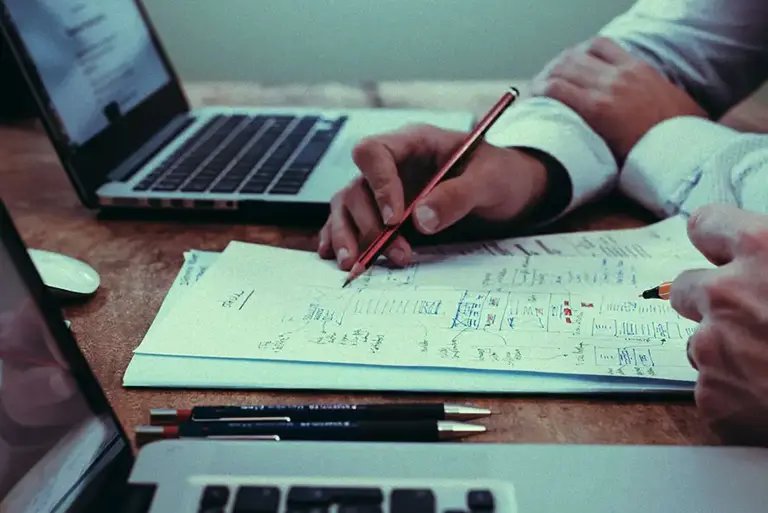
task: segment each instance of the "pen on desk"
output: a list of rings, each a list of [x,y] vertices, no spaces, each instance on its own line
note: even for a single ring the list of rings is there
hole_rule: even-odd
[[[647,290],[643,291],[640,296],[644,299],[661,299],[665,300],[669,299],[670,290],[671,282],[664,282],[658,286]]]
[[[462,144],[405,210],[404,214],[398,223],[385,229],[361,254],[349,273],[343,285],[344,288],[366,271],[370,264],[374,262],[382,253],[400,230],[403,224],[411,215],[417,203],[434,189],[439,182],[451,171],[458,168],[474,150],[488,131],[509,106],[519,97],[519,92],[515,87],[510,88],[489,111],[470,133]]]
[[[252,440],[279,441],[283,440],[326,441],[412,442],[432,442],[455,439],[485,432],[486,428],[480,425],[449,421],[433,421],[424,420],[409,422],[242,422],[210,423],[188,422],[175,426],[137,426],[136,431],[137,444],[156,440],[182,438],[200,438],[222,440]]]
[[[246,421],[275,422],[347,421],[406,421],[429,420],[469,420],[489,416],[492,412],[488,409],[462,405],[437,403],[405,403],[401,404],[324,404],[302,405],[258,405],[236,406],[198,406],[186,409],[158,408],[150,410],[150,425],[171,425],[189,421],[194,422],[223,422]]]

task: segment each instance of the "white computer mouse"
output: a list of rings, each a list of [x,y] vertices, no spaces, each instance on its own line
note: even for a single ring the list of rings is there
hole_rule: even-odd
[[[82,298],[92,295],[100,285],[100,276],[91,266],[77,259],[58,253],[43,250],[29,249],[28,252],[45,285],[57,296],[65,298]]]

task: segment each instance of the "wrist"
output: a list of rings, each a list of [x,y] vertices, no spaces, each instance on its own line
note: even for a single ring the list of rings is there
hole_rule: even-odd
[[[558,160],[546,153],[536,149],[524,147],[517,147],[513,149],[525,160],[527,168],[531,169],[531,186],[529,199],[520,215],[528,222],[536,223],[545,221],[558,216],[566,209],[572,200],[573,188],[570,177],[565,168]]]

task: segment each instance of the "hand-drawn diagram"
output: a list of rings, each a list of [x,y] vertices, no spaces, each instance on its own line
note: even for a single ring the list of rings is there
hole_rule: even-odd
[[[685,340],[690,329],[689,322],[664,308],[627,307],[627,302],[593,294],[432,290],[413,289],[378,290],[367,288],[342,294],[335,290],[328,290],[330,299],[297,300],[293,305],[305,314],[283,319],[280,332],[265,333],[259,347],[268,350],[270,357],[305,360],[321,357],[351,363],[394,365],[404,364],[594,374],[676,378],[691,371],[684,354]],[[258,304],[253,303],[248,315],[257,315]]]
[[[662,277],[657,263],[620,258],[572,258],[533,256],[441,257],[432,262],[420,262],[402,270],[377,265],[346,288],[342,288],[339,270],[319,260],[307,260],[303,254],[284,256],[292,262],[269,268],[249,262],[235,251],[221,256],[218,262],[230,275],[213,267],[193,291],[196,303],[189,308],[207,308],[205,319],[188,319],[162,342],[162,354],[193,354],[198,356],[332,362],[377,365],[426,366],[623,376],[693,380],[696,376],[685,355],[686,339],[696,330],[696,324],[677,315],[666,302],[636,299],[638,292],[690,264],[684,261],[664,267]],[[155,331],[152,338],[162,339],[163,332]],[[200,341],[215,340],[215,344]]]

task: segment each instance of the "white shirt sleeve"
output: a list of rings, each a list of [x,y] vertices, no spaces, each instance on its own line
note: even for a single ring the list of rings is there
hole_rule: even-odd
[[[708,111],[714,120],[760,86],[768,71],[768,2],[761,0],[640,0],[629,10],[609,23],[600,31],[600,35],[611,38],[635,55],[648,61],[670,80],[684,89]],[[636,151],[621,171],[604,141],[573,111],[559,102],[546,98],[532,98],[521,101],[505,113],[486,137],[489,142],[499,146],[532,148],[549,154],[563,166],[570,177],[573,188],[572,198],[565,213],[599,196],[617,184],[628,195],[657,212],[666,211],[655,191],[666,191],[674,188],[674,184],[691,176],[700,159],[691,145],[690,151],[676,143],[675,152],[665,153],[670,160],[662,164],[655,158],[653,166],[639,162],[647,156],[652,157],[656,146],[670,144],[650,135],[643,141],[646,151]],[[684,126],[682,122],[667,125],[664,134]]]
[[[761,85],[768,74],[768,2],[757,0],[645,0],[638,3],[624,15],[607,25],[603,31],[636,55],[647,60],[669,79],[688,92],[708,113],[711,119],[717,119]],[[619,189],[661,217],[681,211],[688,212],[708,202],[741,203],[756,191],[740,191],[742,167],[755,152],[765,153],[766,139],[759,136],[743,135],[707,120],[691,118],[682,118],[667,121],[653,128],[632,151],[620,172]],[[768,180],[757,189],[768,192]],[[767,208],[753,203],[754,197],[748,201],[755,208]],[[754,170],[745,175],[751,182]]]
[[[680,213],[688,215],[701,206],[713,203],[726,203],[768,215],[768,135],[743,133],[701,118],[682,117],[662,122],[644,136],[629,155],[620,179],[621,188],[658,216],[665,217]]]

